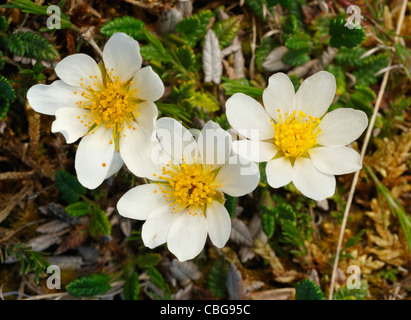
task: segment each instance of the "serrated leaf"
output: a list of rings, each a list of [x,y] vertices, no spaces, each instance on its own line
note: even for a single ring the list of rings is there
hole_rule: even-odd
[[[102,274],[92,274],[92,275],[79,278],[69,283],[66,287],[67,292],[74,297],[89,297],[104,293],[110,289],[111,289],[110,281],[110,277],[106,275]]]
[[[6,117],[9,110],[10,105],[10,101],[9,100],[5,95],[1,94],[0,95],[0,121],[4,119]]]
[[[266,207],[262,207],[262,212],[261,221],[263,230],[267,236],[269,238],[270,238],[274,235],[275,227],[275,219],[273,211],[268,210]]]
[[[361,285],[360,289],[348,289],[347,285],[342,286],[335,294],[334,292],[333,299],[336,300],[363,300],[367,297],[368,285],[366,280],[361,280]]]
[[[238,92],[246,94],[254,98],[261,98],[264,89],[253,87],[247,79],[230,79],[223,77],[222,78],[223,82],[222,87],[225,92],[228,96],[230,96]]]
[[[180,65],[187,70],[192,70],[195,68],[196,64],[196,59],[195,54],[192,48],[188,46],[183,46],[178,48],[174,51],[173,56],[174,56],[176,61],[179,62]]]
[[[296,285],[296,300],[325,300],[324,295],[320,288],[313,281],[306,279]]]
[[[203,38],[207,31],[206,29],[211,19],[214,15],[210,10],[205,10],[200,12],[189,17],[187,17],[182,20],[177,24],[176,29],[181,35],[181,36],[186,42],[190,47],[194,48],[199,40]]]
[[[51,43],[49,43],[47,39],[43,38],[40,34],[34,33],[28,31],[26,32],[19,32],[11,36],[10,40],[9,51],[13,54],[21,56],[32,58],[39,60],[53,60],[58,59],[59,55],[57,51]]]
[[[236,218],[232,219],[232,227],[231,232],[230,239],[237,243],[252,247],[254,243],[253,238],[249,230],[245,224],[244,223],[244,222]]]
[[[145,253],[147,254],[142,254],[137,257],[136,261],[137,265],[141,268],[146,268],[150,266],[155,266],[160,262],[162,258],[160,254],[156,253]]]
[[[330,25],[330,29],[329,33],[331,37],[330,41],[330,45],[333,47],[340,48],[344,46],[348,48],[352,48],[358,45],[364,40],[365,36],[365,32],[363,28],[358,29],[356,28],[350,29],[345,26],[345,17],[338,17],[335,19],[331,20]]]
[[[360,58],[366,51],[365,49],[361,47],[348,48],[342,47],[344,48],[339,49],[335,57],[335,60],[340,64],[350,66],[355,66],[357,67],[362,65],[367,61],[364,59],[360,59]]]
[[[16,97],[12,86],[9,82],[4,76],[0,75],[0,94],[5,96],[10,102],[13,102]]]
[[[263,5],[267,5],[267,1],[265,0],[246,0],[247,5],[252,9],[256,16],[257,16],[264,21],[268,20],[267,19],[267,18],[268,17],[264,16]]]
[[[310,56],[308,54],[306,49],[301,49],[303,50],[295,50],[287,52],[284,56],[282,60],[285,64],[293,66],[297,66],[302,65],[310,60]]]
[[[225,294],[227,289],[226,284],[227,276],[229,268],[229,264],[224,258],[220,258],[214,262],[214,263],[211,267],[207,277],[207,286],[213,295],[219,298],[223,297]]]
[[[196,91],[190,100],[190,101],[193,105],[194,106],[198,107],[208,112],[214,112],[219,111],[220,107],[218,103],[212,95],[207,92],[200,92]]]
[[[58,170],[55,175],[55,180],[56,186],[62,194],[63,199],[70,203],[78,202],[80,195],[84,195],[86,193],[86,189],[80,184],[76,177],[72,176],[67,172],[63,170]]]
[[[92,217],[90,221],[90,231],[91,235],[96,236],[100,235],[101,234],[106,235],[110,235],[111,233],[111,226],[110,221],[109,221],[107,216],[103,210],[97,208],[97,209],[94,210]]]
[[[88,203],[84,202],[77,202],[72,204],[71,204],[65,208],[65,210],[70,216],[77,217],[83,216],[88,214],[89,212],[90,214],[90,206]]]
[[[123,289],[125,300],[138,300],[138,297],[140,290],[139,276],[138,276],[137,272],[133,272],[130,277],[128,277],[125,281],[124,287]]]
[[[234,16],[225,20],[217,21],[213,27],[213,30],[215,33],[219,41],[220,47],[222,49],[230,45],[239,30],[240,30],[243,17],[241,16]]]
[[[224,195],[226,199],[224,205],[227,210],[229,214],[231,219],[235,218],[238,199],[237,197],[233,197],[226,194],[225,195]]]
[[[336,94],[340,96],[342,96],[346,91],[346,79],[344,69],[342,66],[337,65],[333,64],[331,64],[325,69],[329,72],[333,74],[336,80]]]
[[[0,16],[0,31],[4,32],[7,31],[8,27],[8,25],[7,20],[5,16]]]
[[[377,72],[384,68],[388,66],[388,55],[384,53],[378,55],[369,57],[364,62],[357,70],[352,73],[356,78],[356,85],[368,86],[377,82],[377,78],[383,74],[376,75]]]
[[[209,30],[206,35],[205,40],[203,51],[203,70],[205,75],[204,80],[206,82],[214,82],[215,84],[219,84],[221,80],[222,70],[223,69],[222,62],[222,57],[218,39],[213,31]]]
[[[292,50],[304,50],[308,51],[311,49],[310,36],[310,35],[303,33],[296,33],[289,36],[286,41],[285,44],[286,47]]]
[[[144,27],[144,22],[138,19],[128,16],[124,16],[122,17],[117,17],[112,20],[107,22],[101,27],[100,32],[104,35],[109,37],[113,35],[114,33],[123,32],[137,40],[144,40],[144,34],[141,30],[142,27]]]
[[[163,277],[160,272],[156,269],[151,266],[147,268],[147,273],[150,279],[150,282],[157,287],[163,291],[164,297],[167,301],[171,297],[170,290]],[[162,297],[157,297],[160,298]]]
[[[202,274],[199,270],[197,265],[190,261],[187,261],[181,262],[174,258],[170,266],[170,271],[172,276],[178,280],[181,284],[185,286],[193,280],[197,280],[201,278]]]

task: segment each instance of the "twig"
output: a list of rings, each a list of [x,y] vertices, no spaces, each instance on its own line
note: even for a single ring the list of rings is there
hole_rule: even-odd
[[[360,170],[355,173],[347,201],[339,236],[335,257],[330,285],[329,294],[329,300],[333,300],[333,295],[339,259],[343,238],[350,209],[355,191],[357,183],[359,178]],[[390,68],[392,64],[393,57],[391,53],[391,55],[387,67],[387,69],[384,75],[375,105],[372,117],[369,124],[361,151],[361,160],[363,161],[364,157],[372,132],[374,125],[384,93],[388,80],[389,75],[391,70]],[[396,42],[398,41],[406,10],[407,6],[407,0],[403,0],[399,17],[397,25],[396,34],[394,41]]]

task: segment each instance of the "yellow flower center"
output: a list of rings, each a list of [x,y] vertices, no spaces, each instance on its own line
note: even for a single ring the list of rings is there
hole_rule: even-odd
[[[279,109],[279,123],[272,122],[272,127],[274,128],[275,136],[275,143],[282,151],[286,158],[296,158],[304,154],[309,149],[317,144],[317,136],[321,131],[318,127],[321,119],[310,116],[307,119],[307,115],[300,110],[297,117],[297,111],[293,111],[289,116],[286,112],[284,120]]]
[[[202,215],[205,210],[207,205],[211,205],[212,202],[219,193],[216,189],[219,186],[214,183],[215,174],[211,172],[211,168],[204,170],[201,164],[195,163],[191,164],[185,163],[179,165],[169,164],[162,168],[162,175],[157,178],[164,180],[164,182],[158,182],[159,188],[166,200],[173,209],[172,214],[186,208],[190,215],[197,215],[198,211]]]
[[[89,78],[94,80],[94,86],[89,85],[85,87],[83,78],[81,78],[81,87],[85,89],[81,92],[73,92],[85,98],[87,102],[81,101],[75,102],[78,106],[89,110],[89,112],[78,118],[89,130],[90,132],[102,125],[108,129],[113,128],[113,139],[118,141],[126,125],[130,128],[134,129],[133,123],[139,115],[138,111],[138,98],[135,97],[136,90],[130,90],[131,81],[120,81],[118,77],[113,76],[113,68],[110,72],[107,68],[107,73],[102,84],[96,76]]]

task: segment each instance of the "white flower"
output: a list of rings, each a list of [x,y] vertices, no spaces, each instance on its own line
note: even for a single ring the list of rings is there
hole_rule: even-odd
[[[141,68],[142,62],[139,43],[124,33],[116,33],[107,42],[103,51],[103,62],[98,65],[90,56],[83,54],[75,54],[67,57],[57,64],[55,71],[60,79],[49,85],[38,84],[30,88],[26,96],[33,110],[44,114],[57,116],[51,127],[52,132],[61,132],[70,144],[83,137],[79,144],[75,160],[75,167],[79,181],[87,188],[93,189],[100,185],[104,180],[118,171],[124,163],[136,176],[147,177],[152,171],[151,150],[156,144],[150,139],[158,114],[157,106],[152,102],[160,99],[164,92],[164,86],[158,75],[149,67]]]
[[[334,76],[326,71],[321,71],[304,80],[296,94],[293,85],[288,76],[282,73],[276,73],[269,78],[269,83],[263,94],[264,107],[255,100],[248,96],[240,93],[235,94],[227,100],[226,107],[227,118],[231,126],[247,138],[233,143],[233,149],[240,154],[258,162],[267,162],[266,172],[268,183],[276,189],[292,182],[299,191],[306,196],[315,200],[321,200],[334,195],[336,182],[334,175],[351,173],[359,170],[362,166],[360,156],[356,151],[346,146],[359,137],[368,125],[368,119],[364,112],[348,108],[342,108],[326,113],[335,96],[336,84]],[[259,131],[259,138],[254,138],[250,132],[251,128]]]
[[[153,248],[166,243],[168,248],[181,262],[196,257],[204,247],[208,233],[213,244],[218,247],[223,247],[229,239],[231,228],[231,222],[230,217],[224,205],[224,193],[236,197],[242,196],[254,190],[259,182],[259,170],[255,163],[245,159],[241,159],[231,153],[231,136],[214,122],[209,121],[199,134],[196,141],[191,133],[175,120],[170,118],[162,118],[157,121],[157,133],[160,139],[164,154],[171,160],[162,166],[158,173],[153,175],[151,184],[140,185],[128,191],[119,201],[117,205],[118,212],[125,217],[141,220],[146,220],[142,229],[142,238],[146,247]]]

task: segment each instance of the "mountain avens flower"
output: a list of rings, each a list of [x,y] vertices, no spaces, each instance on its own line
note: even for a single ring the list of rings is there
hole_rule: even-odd
[[[295,94],[294,87],[288,76],[282,73],[276,73],[270,77],[268,87],[264,90],[262,99],[264,106],[252,98],[241,93],[235,94],[227,100],[226,107],[227,118],[231,126],[248,139],[233,142],[233,149],[239,154],[257,162],[267,162],[266,170],[267,180],[272,187],[277,188],[284,186],[292,182],[299,191],[306,196],[315,200],[321,200],[334,195],[336,183],[334,175],[347,174],[359,170],[362,166],[360,155],[348,145],[359,137],[368,125],[368,119],[364,112],[348,108],[342,108],[326,113],[334,98],[336,89],[336,82],[333,75],[325,71],[321,71],[305,79]],[[253,130],[258,132],[257,136],[251,133]]]
[[[165,161],[151,178],[151,183],[137,186],[126,192],[117,204],[118,212],[125,217],[141,220],[146,220],[142,229],[142,239],[147,247],[154,248],[167,242],[168,248],[181,262],[196,257],[204,247],[208,235],[214,245],[221,248],[225,245],[229,238],[231,230],[231,220],[229,214],[224,206],[225,199],[224,194],[239,197],[251,192],[257,187],[260,178],[258,167],[255,163],[232,154],[232,147],[231,136],[214,122],[209,121],[200,132],[197,139],[177,121],[170,118],[162,118],[157,121],[157,132],[164,156]]]
[[[87,188],[93,189],[100,185],[104,180],[119,170],[124,163],[136,176],[145,177],[150,175],[154,167],[151,157],[151,151],[156,145],[155,139],[151,139],[158,113],[157,108],[153,101],[160,99],[164,92],[164,86],[158,75],[149,67],[141,68],[142,62],[139,43],[124,33],[116,33],[108,41],[103,50],[103,61],[98,64],[89,56],[81,53],[68,56],[57,64],[55,71],[60,79],[49,85],[38,84],[28,89],[27,98],[32,108],[39,113],[57,116],[51,127],[51,132],[59,132],[63,134],[67,143],[72,143],[81,138],[75,158],[75,167],[79,181]]]

